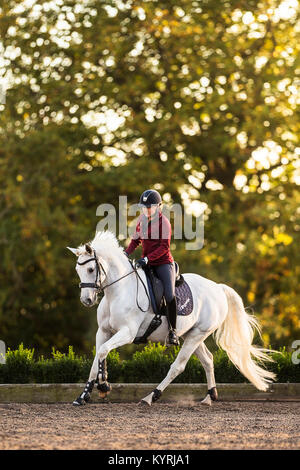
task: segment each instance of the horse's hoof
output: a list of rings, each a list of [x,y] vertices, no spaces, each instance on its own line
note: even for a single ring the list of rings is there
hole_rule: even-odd
[[[107,382],[104,382],[97,385],[98,393],[100,398],[104,398],[110,393],[112,389],[111,385]]]
[[[140,404],[145,404],[149,406],[151,406],[153,401],[153,397],[154,393],[152,391],[151,393],[140,401]]]
[[[107,395],[111,392],[112,388],[111,386],[108,382],[104,382],[102,383],[97,385],[98,393],[99,397],[103,399],[107,397]]]
[[[160,390],[156,389],[152,391],[148,396],[144,397],[141,401],[149,405],[150,406],[155,402],[161,397],[162,393]]]
[[[85,403],[84,399],[83,399],[81,397],[77,398],[77,399],[73,401],[73,406],[83,406]]]
[[[147,406],[151,406],[152,403],[149,402],[143,399],[139,401],[138,405],[142,405],[143,407],[145,406],[149,407]]]
[[[207,394],[205,398],[200,402],[201,404],[207,406],[211,406],[212,402],[211,398],[209,394]]]

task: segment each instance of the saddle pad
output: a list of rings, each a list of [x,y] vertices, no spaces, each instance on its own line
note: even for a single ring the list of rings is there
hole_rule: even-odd
[[[180,286],[175,287],[175,294],[177,302],[177,305],[178,315],[182,315],[184,316],[188,315],[192,312],[193,308],[193,299],[191,290],[189,286],[185,280],[184,281]]]
[[[181,274],[183,282],[181,282],[179,286],[175,286],[175,294],[177,302],[177,315],[181,315],[184,316],[188,315],[192,312],[193,308],[193,299],[191,290],[189,286]],[[146,275],[147,282],[150,299],[152,306],[153,310],[155,314],[166,315],[165,307],[162,304],[162,308],[158,307],[157,300],[153,291],[153,287],[149,275]]]

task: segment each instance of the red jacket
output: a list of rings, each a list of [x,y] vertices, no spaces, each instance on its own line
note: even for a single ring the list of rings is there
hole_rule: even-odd
[[[170,251],[170,245],[172,230],[171,225],[167,217],[165,216],[158,210],[153,219],[149,221],[149,219],[143,214],[140,215],[136,227],[135,232],[129,245],[125,251],[130,255],[142,242],[142,257],[147,257],[149,265],[158,265],[170,263],[174,261]]]

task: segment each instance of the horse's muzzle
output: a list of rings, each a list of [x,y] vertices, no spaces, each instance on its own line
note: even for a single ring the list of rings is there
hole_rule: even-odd
[[[82,304],[86,307],[93,307],[95,304],[97,300],[97,296],[96,295],[93,301],[90,297],[83,299],[84,298],[80,298]]]

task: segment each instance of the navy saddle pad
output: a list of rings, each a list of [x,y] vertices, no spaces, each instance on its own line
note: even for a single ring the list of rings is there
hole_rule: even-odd
[[[187,282],[184,280],[185,281],[181,284],[177,288],[175,284],[175,294],[177,302],[177,305],[178,315],[188,315],[192,312],[193,308],[193,299],[191,290]]]

